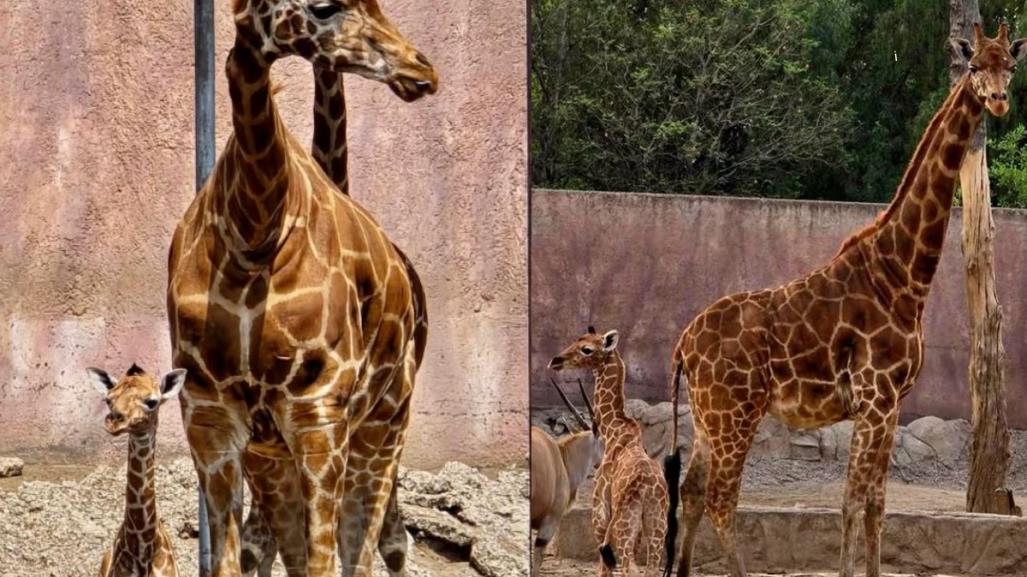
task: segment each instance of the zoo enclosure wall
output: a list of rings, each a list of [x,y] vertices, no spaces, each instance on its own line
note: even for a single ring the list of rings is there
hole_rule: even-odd
[[[0,201],[0,454],[58,451],[92,459],[100,450],[124,457],[102,430],[103,402],[86,380],[83,368],[94,364],[120,374],[134,361],[153,372],[169,369],[170,350],[165,307],[167,253],[172,231],[194,194],[192,2],[127,3],[81,0],[41,14],[37,2],[17,0],[0,4],[0,19],[9,31],[10,46],[0,64]],[[520,461],[527,450],[527,201],[526,4],[518,1],[438,0],[428,9],[414,0],[385,0],[382,7],[393,23],[433,62],[440,76],[439,94],[405,105],[385,85],[346,75],[352,195],[372,213],[415,264],[427,290],[431,325],[425,365],[419,373],[404,463],[428,468],[454,458],[473,463]],[[272,76],[284,88],[277,100],[285,122],[300,142],[310,142],[313,90],[310,64],[292,57],[276,64]],[[221,151],[232,127],[223,65],[235,32],[229,2],[216,0],[217,149]],[[177,405],[162,415],[161,455],[185,450]]]
[[[561,404],[549,382],[548,361],[591,323],[600,331],[616,328],[621,332],[620,347],[628,367],[627,394],[653,402],[670,400],[670,355],[684,327],[703,309],[718,298],[739,291],[779,286],[830,260],[846,237],[873,220],[885,205],[632,193],[532,190],[531,279],[531,391],[533,408]],[[950,221],[943,255],[925,310],[925,363],[917,383],[902,405],[903,422],[922,415],[969,419],[971,407],[967,370],[970,350],[963,259],[960,248],[961,210],[956,208]],[[1008,420],[1012,427],[1027,428],[1027,339],[1023,338],[1027,319],[1027,211],[995,209],[996,284],[1002,309]]]

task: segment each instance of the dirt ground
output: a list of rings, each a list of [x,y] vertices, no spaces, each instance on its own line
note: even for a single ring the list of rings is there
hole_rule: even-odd
[[[27,463],[22,477],[0,480],[0,577],[94,577],[105,549],[110,546],[123,515],[124,467]],[[159,463],[156,475],[159,512],[166,528],[173,539],[180,571],[183,577],[197,575],[196,551],[198,542],[183,530],[186,525],[195,526],[197,513],[195,473],[189,460],[180,458]],[[481,577],[467,560],[456,558],[451,550],[434,543],[415,541],[409,559],[410,577]],[[274,574],[283,577],[285,572],[278,561]],[[498,470],[483,471],[493,480]],[[385,575],[384,567],[378,567],[375,575]]]
[[[552,556],[547,556],[542,567],[541,575],[549,577],[581,577],[594,574],[596,570],[596,563],[565,559]],[[814,573],[802,572],[800,573],[776,574],[749,573],[749,577],[836,577],[837,572]],[[694,577],[727,577],[726,575],[717,573],[712,574],[704,573],[696,573]],[[882,577],[914,577],[909,574],[882,573]],[[960,577],[956,576],[936,574],[938,575],[919,575],[915,577]]]

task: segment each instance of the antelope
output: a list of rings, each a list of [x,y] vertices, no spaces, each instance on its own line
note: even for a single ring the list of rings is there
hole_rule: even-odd
[[[593,425],[589,424],[554,380],[553,384],[561,398],[583,430],[563,437],[557,440],[538,427],[531,427],[531,529],[536,531],[531,575],[538,576],[545,550],[559,527],[561,520],[576,498],[578,488],[601,460],[603,455],[603,445],[597,434],[593,409],[579,379],[579,387]]]

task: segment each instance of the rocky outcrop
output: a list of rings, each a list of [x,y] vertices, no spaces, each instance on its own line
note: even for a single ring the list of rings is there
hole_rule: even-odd
[[[853,428],[852,421],[844,421],[824,428],[810,430],[790,429],[769,415],[759,424],[750,456],[807,461],[847,461]],[[967,454],[971,425],[965,420],[947,420],[927,415],[897,429],[891,464],[900,467],[930,461],[952,464]],[[669,453],[671,446],[673,410],[669,402],[652,404],[636,399],[626,401],[626,412],[642,425],[644,442],[650,456],[660,459]],[[569,431],[574,420],[562,410],[552,409],[533,413],[532,422],[556,435],[563,434]],[[678,447],[687,452],[690,448],[692,440],[692,423],[690,406],[684,404],[678,409],[679,419]]]
[[[528,504],[528,472],[523,469],[501,471],[493,481],[476,469],[458,462],[449,462],[437,473],[418,471],[403,471],[400,477],[400,505],[405,524],[415,538],[435,541],[467,558],[477,571],[487,577],[527,576],[529,515]]]

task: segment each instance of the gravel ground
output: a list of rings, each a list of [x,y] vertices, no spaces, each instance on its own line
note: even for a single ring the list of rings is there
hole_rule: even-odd
[[[81,468],[60,467],[48,472],[47,468],[29,464],[26,468],[26,477],[46,480],[32,480],[0,487],[0,577],[74,577],[95,576],[104,551],[111,543],[123,516],[124,467],[99,466],[81,478]],[[183,576],[197,575],[196,539],[183,537],[181,529],[188,523],[194,525],[197,517],[196,478],[191,462],[185,458],[159,464],[156,476],[160,515],[175,544],[179,568]],[[438,544],[415,542],[410,559],[411,577],[477,577],[481,575],[464,559],[454,558],[450,551],[432,549]],[[527,472],[515,471],[497,475],[502,483],[526,485]],[[522,500],[526,515],[527,501],[519,487],[502,493]],[[274,575],[285,575],[279,563]],[[515,528],[496,528],[505,534]],[[523,519],[516,518],[509,521],[524,524]],[[386,575],[382,566],[375,574]],[[516,501],[507,506],[517,508]]]

